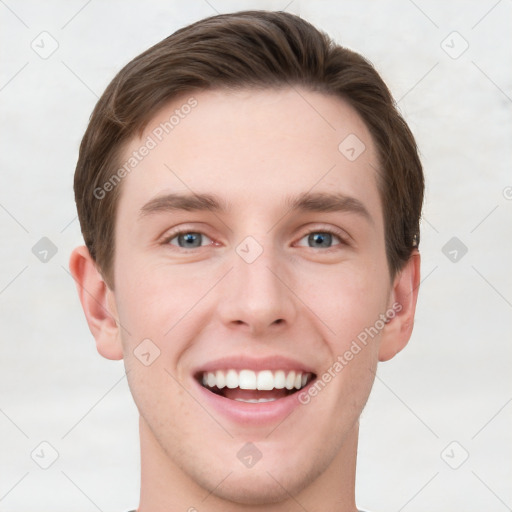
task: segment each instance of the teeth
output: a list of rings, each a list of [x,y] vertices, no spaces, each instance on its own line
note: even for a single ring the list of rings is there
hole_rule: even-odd
[[[293,371],[291,372],[289,372],[286,378],[286,383],[285,385],[286,389],[290,390],[294,388],[295,382],[295,372]]]
[[[238,375],[236,371],[234,370],[228,370],[226,377],[226,386],[231,389],[237,388],[238,386]]]
[[[274,387],[277,389],[283,389],[285,386],[286,380],[286,376],[284,371],[280,370],[275,373],[274,378]],[[308,378],[305,375],[306,379]]]
[[[219,389],[221,389],[225,387],[226,385],[226,377],[224,372],[222,371],[217,371],[216,374],[216,384]]]
[[[270,370],[266,370],[264,371],[260,371],[257,376],[257,390],[272,390],[274,387],[274,378]]]
[[[257,389],[257,377],[255,372],[250,370],[243,370],[239,372],[238,385],[239,389],[252,390]]]
[[[220,389],[226,387],[230,389],[238,388],[246,390],[269,390],[286,388],[287,390],[300,389],[306,386],[312,374],[292,371],[286,372],[282,370],[275,371],[265,370],[257,372],[246,369],[239,371],[232,369],[226,371],[220,370],[213,372],[204,372],[202,376],[202,382],[203,386],[211,388],[216,387]]]

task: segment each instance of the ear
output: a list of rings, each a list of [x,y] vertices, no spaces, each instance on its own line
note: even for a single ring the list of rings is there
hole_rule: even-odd
[[[121,339],[117,320],[117,313],[114,293],[106,284],[86,246],[81,246],[74,249],[70,258],[69,267],[76,284],[78,293],[87,321],[89,328],[95,339],[98,352],[107,359],[118,360],[123,358]]]
[[[390,298],[389,310],[395,312],[394,317],[390,317],[388,322],[382,332],[381,341],[379,351],[379,361],[386,361],[392,358],[405,347],[411,336],[413,328],[418,292],[420,281],[420,253],[415,249],[409,259],[402,269],[395,277]]]

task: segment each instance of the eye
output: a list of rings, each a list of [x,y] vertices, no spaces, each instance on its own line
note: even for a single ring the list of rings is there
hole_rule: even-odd
[[[306,235],[300,240],[298,245],[303,246],[305,245],[301,243],[305,239],[307,246],[314,248],[316,247],[319,248],[326,249],[330,248],[334,245],[340,245],[345,244],[344,240],[340,236],[333,232],[329,231],[312,231]],[[333,244],[336,240],[338,242]]]
[[[211,239],[202,233],[198,232],[188,231],[183,231],[178,233],[173,234],[172,237],[168,238],[167,243],[183,248],[187,249],[200,247],[204,245],[208,245],[213,242]],[[210,242],[205,244],[201,243],[206,240]]]

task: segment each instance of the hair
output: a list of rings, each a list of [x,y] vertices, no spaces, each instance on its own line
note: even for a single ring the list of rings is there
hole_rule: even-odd
[[[108,86],[96,105],[81,143],[74,179],[74,191],[82,233],[89,252],[108,285],[113,287],[112,269],[115,251],[114,241],[116,210],[122,188],[121,183],[100,196],[94,191],[113,178],[120,164],[123,149],[137,134],[141,134],[148,123],[162,107],[183,94],[210,89],[269,89],[298,87],[340,98],[352,106],[363,120],[371,133],[379,158],[377,181],[383,208],[387,260],[392,278],[401,269],[419,243],[419,224],[423,200],[424,182],[422,167],[413,135],[400,114],[389,90],[371,63],[360,55],[337,44],[325,34],[300,17],[285,12],[244,11],[209,17],[182,28],[141,54],[123,67]]]

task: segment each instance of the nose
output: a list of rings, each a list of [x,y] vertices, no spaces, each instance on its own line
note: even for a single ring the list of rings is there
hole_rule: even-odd
[[[292,325],[295,320],[297,312],[297,306],[294,293],[290,284],[291,278],[289,270],[284,268],[283,261],[274,253],[270,250],[264,250],[254,261],[244,257],[243,253],[234,252],[232,260],[233,266],[226,278],[222,280],[222,285],[219,291],[217,312],[224,325],[231,329],[240,329],[253,336],[259,336],[281,330]]]

